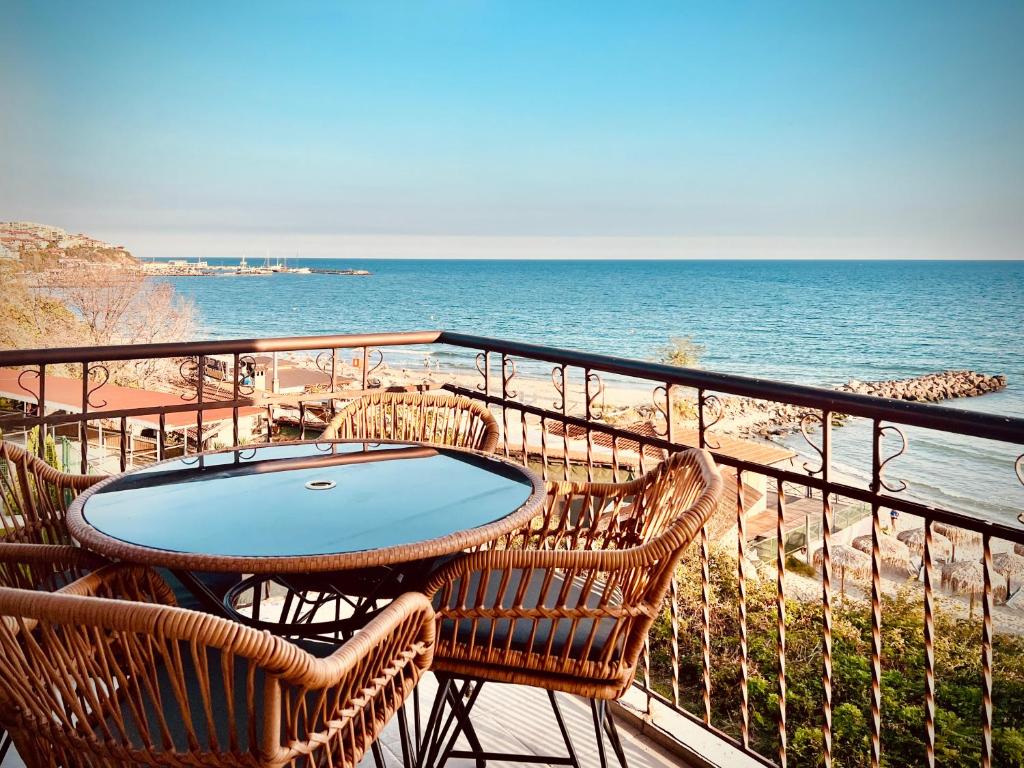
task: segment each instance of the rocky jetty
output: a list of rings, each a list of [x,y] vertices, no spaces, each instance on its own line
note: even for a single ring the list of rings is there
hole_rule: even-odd
[[[1005,375],[989,375],[967,370],[950,370],[911,378],[866,382],[854,380],[834,388],[838,391],[911,401],[936,402],[957,398],[979,396],[1004,389],[1008,383]],[[807,409],[791,405],[747,398],[722,398],[722,417],[717,428],[742,435],[766,437],[791,433],[798,429]],[[835,423],[841,423],[846,417],[837,413],[834,417]]]
[[[911,401],[934,402],[963,397],[973,397],[1001,390],[1007,386],[1006,376],[1000,375],[992,376],[968,370],[955,370],[929,374],[919,377],[872,382],[851,381],[836,388],[840,391]]]

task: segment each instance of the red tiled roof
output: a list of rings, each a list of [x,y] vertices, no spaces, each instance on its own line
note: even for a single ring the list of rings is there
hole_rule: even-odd
[[[159,429],[159,409],[169,406],[187,404],[185,400],[175,394],[106,384],[91,394],[89,410],[100,418],[104,412],[144,408],[151,408],[155,413],[129,417],[128,421]],[[82,380],[48,375],[45,379],[45,398],[47,408],[55,408],[74,413],[81,412],[83,399]],[[38,396],[38,377],[31,374],[24,375],[19,386],[18,378],[22,371],[10,369],[0,369],[0,397],[36,404]],[[165,425],[168,431],[197,426],[196,412],[171,412],[165,414]],[[231,408],[204,409],[204,425],[233,418]],[[260,408],[251,406],[239,407],[239,416],[248,416],[261,412]]]

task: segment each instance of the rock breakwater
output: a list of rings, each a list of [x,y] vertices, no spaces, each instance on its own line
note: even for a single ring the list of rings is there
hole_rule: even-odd
[[[910,401],[937,402],[958,398],[979,396],[1004,389],[1008,383],[1005,375],[990,375],[968,370],[950,370],[910,378],[865,382],[854,380],[834,388],[839,391]],[[791,433],[799,429],[801,419],[807,414],[807,409],[791,405],[747,398],[722,398],[721,417],[718,428],[727,432],[764,437]],[[840,422],[847,417],[837,414],[833,417]]]
[[[918,377],[871,382],[852,381],[835,388],[840,391],[912,401],[936,402],[963,397],[973,397],[1001,390],[1006,387],[1007,381],[1004,375],[992,376],[968,370],[954,370],[934,373]]]

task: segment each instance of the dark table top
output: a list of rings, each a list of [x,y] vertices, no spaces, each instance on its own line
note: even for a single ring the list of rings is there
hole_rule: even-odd
[[[543,499],[543,485],[535,473],[500,457],[469,451],[422,445],[344,441],[321,441],[269,445],[213,452],[167,461],[118,475],[93,486],[76,499],[69,514],[69,529],[83,545],[108,557],[191,570],[304,573],[389,564],[454,553],[521,526],[535,514]]]

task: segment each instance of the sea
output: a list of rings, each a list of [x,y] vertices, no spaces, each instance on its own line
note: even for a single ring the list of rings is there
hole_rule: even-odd
[[[616,260],[584,261],[288,259],[288,267],[370,270],[367,278],[327,274],[163,278],[196,304],[203,338],[217,339],[436,329],[443,329],[649,360],[673,337],[689,337],[705,348],[699,365],[707,370],[824,386],[914,376],[942,370],[965,369],[1008,376],[1008,387],[1001,392],[945,404],[965,410],[1024,417],[1024,261],[736,261],[714,260],[658,261]],[[1016,525],[1024,507],[1024,485],[1015,476],[1014,461],[1024,447],[907,428],[908,450],[886,467],[890,484],[908,483],[906,494],[933,504]],[[856,421],[833,432],[838,473],[863,482],[870,468],[870,426]],[[472,368],[472,354],[447,351],[437,362]],[[815,455],[798,434],[784,441],[811,459]],[[884,441],[885,455],[898,451],[900,440],[895,434]],[[237,264],[237,259],[205,259],[211,264]]]

